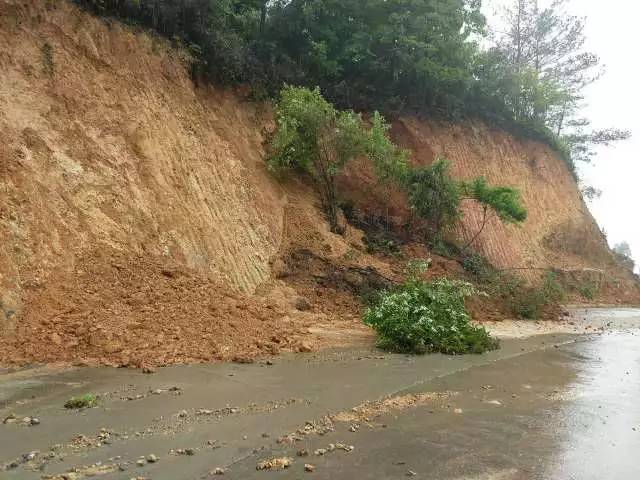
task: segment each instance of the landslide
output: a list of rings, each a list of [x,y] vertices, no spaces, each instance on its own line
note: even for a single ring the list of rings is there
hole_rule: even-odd
[[[263,355],[372,341],[371,333],[360,323],[361,297],[402,277],[403,264],[410,258],[431,256],[435,262],[429,275],[464,275],[459,265],[410,242],[397,255],[371,254],[363,243],[363,232],[349,225],[344,236],[332,235],[323,219],[317,197],[304,180],[277,181],[266,171],[264,144],[273,124],[270,105],[247,101],[241,91],[224,91],[194,84],[189,74],[189,57],[158,36],[88,15],[68,1],[0,0],[0,363],[61,362],[137,366],[220,360],[250,361]],[[614,263],[565,166],[546,147],[477,125],[447,125],[409,118],[396,121],[392,132],[397,141],[412,149],[415,163],[429,163],[440,153],[452,158],[456,174],[465,177],[478,174],[521,188],[533,222],[520,230],[493,223],[476,247],[498,265],[507,267],[560,265],[570,270],[590,268],[620,281],[630,298],[637,294]],[[411,225],[412,219],[401,193],[376,186],[368,165],[355,162],[341,180],[341,192],[363,215],[383,215],[399,225]],[[473,307],[477,319],[502,317],[501,305],[487,304]],[[468,210],[460,235],[467,237],[479,221],[476,211]],[[577,234],[582,251],[570,247]]]

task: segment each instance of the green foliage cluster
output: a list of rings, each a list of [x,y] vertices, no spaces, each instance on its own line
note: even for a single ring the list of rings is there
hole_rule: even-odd
[[[589,281],[585,281],[578,284],[576,288],[579,294],[585,299],[590,300],[594,300],[599,291],[599,287],[597,283]]]
[[[302,87],[287,86],[281,92],[276,111],[277,129],[271,143],[271,151],[268,161],[269,170],[279,173],[294,169],[302,171],[310,175],[318,188],[332,231],[339,232],[338,217],[338,200],[335,178],[345,166],[348,161],[359,155],[365,155],[371,160],[376,170],[382,179],[398,176],[406,169],[405,152],[397,148],[387,136],[388,126],[381,115],[376,112],[373,117],[371,127],[367,127],[361,116],[351,111],[340,111],[324,99],[318,87],[313,90]]]
[[[67,409],[74,409],[91,408],[97,406],[97,399],[96,395],[92,394],[87,394],[77,397],[73,397],[65,402],[64,407]]]
[[[462,262],[462,266],[464,270],[479,278],[484,279],[488,278],[488,277],[492,271],[492,267],[489,263],[487,259],[483,256],[475,252],[473,252],[463,257]]]
[[[523,222],[527,219],[527,212],[522,203],[520,193],[517,189],[505,186],[490,186],[485,178],[481,176],[469,182],[463,182],[461,187],[464,195],[476,201],[486,209],[492,209],[503,222],[516,224]]]
[[[463,248],[465,251],[478,238],[486,226],[491,214],[495,214],[503,223],[519,224],[525,221],[527,217],[527,212],[522,203],[520,192],[514,188],[506,186],[490,186],[485,178],[481,176],[469,182],[462,182],[460,187],[465,197],[478,203],[482,208],[483,215],[481,225],[478,231],[467,243]]]
[[[566,298],[567,290],[555,272],[550,270],[545,273],[540,285],[531,285],[522,278],[508,271],[500,271],[495,269],[485,257],[477,253],[473,252],[463,257],[461,263],[464,269],[472,275],[486,292],[493,297],[501,298],[505,303],[512,314],[518,317],[528,319],[537,319],[541,317],[545,310],[560,303]]]
[[[449,170],[451,163],[444,159],[438,159],[429,166],[412,168],[407,175],[406,186],[411,207],[419,216],[426,220],[429,230],[429,235],[432,240],[437,240],[442,231],[455,224],[461,217],[460,203],[461,199],[460,184],[451,177]]]
[[[566,293],[563,287],[558,280],[557,275],[550,270],[545,275],[541,286],[534,286],[528,285],[521,279],[510,274],[503,274],[498,277],[495,286],[496,293],[502,296],[513,313],[518,316],[527,319],[537,319],[541,317],[547,307],[559,304],[565,297]]]
[[[378,345],[382,348],[396,352],[419,353],[438,352],[455,355],[456,354],[481,353],[498,348],[499,342],[491,337],[484,328],[472,325],[464,303],[466,297],[477,293],[471,284],[447,279],[440,279],[430,282],[423,281],[413,277],[396,290],[383,293],[364,313],[364,322],[375,329],[379,336]]]

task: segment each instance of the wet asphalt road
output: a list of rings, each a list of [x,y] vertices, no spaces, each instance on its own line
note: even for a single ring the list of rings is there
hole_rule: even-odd
[[[206,365],[164,368],[151,376],[128,370],[82,369],[62,372],[36,371],[0,375],[0,418],[13,413],[19,421],[0,425],[0,479],[34,479],[63,473],[69,478],[132,479],[188,479],[211,478],[246,479],[469,479],[632,480],[640,477],[640,331],[629,327],[621,331],[615,329],[596,336],[553,335],[505,341],[500,351],[480,356],[454,357],[439,356],[411,357],[368,351],[330,352],[323,354],[277,358],[274,365]],[[322,422],[324,415],[347,411],[362,403],[386,397],[402,397],[425,393],[441,395],[406,409],[388,409],[347,421]],[[70,396],[90,392],[100,394],[100,406],[76,413],[61,407]],[[281,471],[256,471],[259,461],[290,456],[293,465]],[[330,444],[353,446],[353,451],[335,449],[321,456],[313,454],[318,449],[331,450]],[[22,426],[20,418],[35,415],[42,421],[38,426]],[[157,455],[158,462],[135,465],[140,456]],[[278,443],[278,438],[299,431],[297,441]],[[225,468],[225,476],[208,475],[216,468]],[[637,317],[640,326],[640,312],[627,311],[624,318]],[[175,454],[181,449],[193,449],[194,456]],[[316,467],[312,474],[304,471],[305,463]],[[311,455],[298,458],[297,451],[306,449]],[[15,461],[13,469],[1,470]],[[22,455],[37,451],[32,458]]]

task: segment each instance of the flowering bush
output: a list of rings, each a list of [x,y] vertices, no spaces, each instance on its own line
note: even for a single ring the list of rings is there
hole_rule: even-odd
[[[378,345],[382,348],[393,351],[417,353],[438,352],[449,354],[481,353],[498,348],[499,342],[490,336],[484,328],[472,325],[464,303],[465,298],[476,293],[474,287],[469,283],[442,278],[431,282],[411,279],[396,291],[386,292],[365,312],[363,321],[376,330],[379,336]]]

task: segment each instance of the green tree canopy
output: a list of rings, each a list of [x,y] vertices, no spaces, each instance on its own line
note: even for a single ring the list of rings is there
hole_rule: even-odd
[[[373,105],[396,109],[433,109],[448,113],[460,112],[472,78],[469,66],[477,46],[471,40],[471,34],[483,30],[485,18],[479,13],[480,2],[460,0],[294,0],[284,2],[277,2],[272,15],[272,37],[279,49],[296,65],[301,65],[300,80],[308,84],[320,85],[328,97],[339,104],[357,108],[369,108]]]
[[[382,116],[375,112],[371,128],[367,128],[361,116],[351,111],[340,111],[324,99],[319,88],[312,90],[302,87],[287,86],[282,90],[276,111],[277,119],[277,130],[271,142],[271,154],[268,160],[269,168],[275,172],[282,172],[293,169],[298,169],[310,175],[318,188],[332,231],[339,232],[338,217],[338,199],[335,178],[347,162],[359,155],[366,155],[371,159],[379,175],[384,178],[391,178],[403,174],[406,167],[405,153],[396,147],[389,139],[387,133],[388,127]]]
[[[527,217],[527,212],[522,204],[520,193],[516,188],[504,186],[490,186],[485,177],[480,176],[470,182],[462,182],[461,187],[465,196],[474,200],[484,207],[491,210],[504,222],[517,224],[525,221]]]
[[[442,231],[456,223],[461,217],[460,205],[461,197],[461,191],[459,183],[452,178],[449,171],[450,161],[440,158],[427,167],[420,167],[412,169],[407,179],[407,185],[409,200],[413,210],[421,217],[426,220],[430,235],[434,241],[438,239]]]

